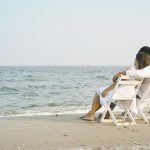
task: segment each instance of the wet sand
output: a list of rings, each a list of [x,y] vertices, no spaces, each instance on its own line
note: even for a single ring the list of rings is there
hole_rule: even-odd
[[[60,115],[58,116],[48,116],[26,117],[0,118],[0,150],[38,150],[61,149],[117,149],[150,149],[150,125],[144,124],[143,120],[137,120],[138,124],[133,126],[134,125],[126,126],[122,126],[118,128],[111,123],[99,123],[98,121],[94,121],[90,122],[81,120],[79,118],[80,115]]]

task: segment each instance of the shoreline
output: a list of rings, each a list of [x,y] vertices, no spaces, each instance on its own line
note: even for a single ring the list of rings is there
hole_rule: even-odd
[[[26,117],[20,117],[0,118],[0,149],[5,150],[11,149],[12,150],[20,149],[23,150],[36,150],[59,149],[112,149],[110,148],[118,149],[116,148],[125,149],[129,149],[133,148],[137,149],[139,148],[150,149],[150,143],[149,139],[150,133],[150,126],[146,124],[141,120],[138,120],[138,124],[133,126],[122,126],[118,128],[111,123],[100,123],[96,121],[91,121],[91,122],[80,120],[79,118],[81,114],[69,115],[42,116]]]

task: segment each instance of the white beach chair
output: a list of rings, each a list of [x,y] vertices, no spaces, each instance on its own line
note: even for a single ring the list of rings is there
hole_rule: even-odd
[[[118,126],[122,123],[118,123],[112,111],[111,110],[110,105],[112,102],[115,103],[118,101],[123,102],[127,101],[129,102],[134,101],[136,104],[136,96],[139,89],[143,81],[143,79],[141,78],[131,78],[123,75],[118,78],[120,79],[118,79],[114,89],[114,93],[112,97],[113,98],[109,100],[106,106],[104,106],[104,110],[102,116],[100,120],[100,122],[105,122],[105,119],[104,119],[106,115],[107,111],[109,112],[111,117],[113,121],[116,126]],[[123,105],[125,106],[124,108],[126,113],[129,117],[131,120],[131,124],[136,124],[135,120],[134,119],[134,118],[129,110],[128,106],[127,105]],[[124,123],[125,125],[130,123]]]

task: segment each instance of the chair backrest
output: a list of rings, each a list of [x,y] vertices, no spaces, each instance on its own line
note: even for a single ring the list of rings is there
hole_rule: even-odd
[[[143,81],[143,78],[133,78],[123,75],[119,77],[115,86],[114,93],[112,99],[113,101],[118,100],[131,100],[135,99],[138,91]]]

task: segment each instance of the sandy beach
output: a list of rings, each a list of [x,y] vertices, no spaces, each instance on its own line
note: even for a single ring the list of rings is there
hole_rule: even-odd
[[[142,121],[138,121],[138,124],[134,126],[123,126],[118,128],[111,123],[105,123],[103,124],[96,121],[89,122],[78,119],[80,115],[60,115],[58,116],[46,116],[28,117],[0,118],[0,150],[37,150],[60,149],[150,149],[150,126],[146,124]]]

